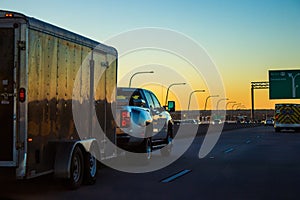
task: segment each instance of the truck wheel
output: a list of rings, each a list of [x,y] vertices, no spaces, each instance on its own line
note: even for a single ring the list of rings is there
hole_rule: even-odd
[[[87,152],[85,158],[85,166],[84,179],[83,183],[87,185],[91,185],[95,184],[97,176],[98,169],[97,168],[97,160],[95,156],[95,152]]]
[[[144,140],[142,147],[142,152],[145,153],[145,160],[148,161],[151,159],[152,155],[152,142],[153,128],[153,124],[151,123],[152,124],[148,124],[146,128],[146,134],[145,132],[146,138]]]
[[[146,138],[144,142],[145,154],[146,154],[145,157],[146,160],[150,160],[152,156],[152,142],[151,138]]]
[[[83,178],[84,168],[83,155],[81,149],[77,146],[76,146],[73,152],[71,160],[70,173],[70,177],[71,178],[67,179],[67,184],[70,189],[76,189],[82,184]]]
[[[161,149],[160,151],[162,156],[166,156],[164,157],[170,156],[172,149],[173,145],[172,142],[173,140],[172,127],[169,126],[168,131],[167,137],[166,140],[166,146]]]

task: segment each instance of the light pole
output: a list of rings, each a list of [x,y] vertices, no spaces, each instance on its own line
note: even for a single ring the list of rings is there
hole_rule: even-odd
[[[227,106],[232,103],[236,103],[236,101],[230,101],[226,103],[226,107],[225,107],[227,111]]]
[[[154,71],[140,71],[142,72],[137,72],[132,75],[129,82],[129,87],[130,89],[131,85],[133,77],[139,74],[152,73],[154,73]]]
[[[241,103],[234,103],[236,104],[232,105],[232,109],[233,111],[233,107],[239,105],[241,105]]]
[[[220,102],[225,100],[229,100],[229,98],[222,98],[218,100],[216,110],[218,110],[218,107]]]
[[[297,89],[298,85],[295,86],[295,81],[296,77],[300,75],[300,73],[297,73],[294,77],[292,73],[288,73],[288,75],[292,80],[292,97],[295,98],[296,98],[296,87]]]
[[[232,103],[236,103],[236,101],[230,101],[226,103],[226,108],[225,106],[226,110],[227,112],[227,106]],[[229,114],[229,119],[230,121],[231,117]]]
[[[207,102],[209,98],[214,97],[219,97],[219,95],[211,95],[213,96],[208,96],[206,99],[204,109],[205,112],[207,107]]]
[[[188,110],[189,112],[190,107],[190,103],[192,94],[196,92],[205,92],[205,90],[195,90],[191,92],[189,96]]]
[[[236,110],[236,115],[239,116],[240,114],[240,112],[238,112],[242,109],[240,108],[245,108],[245,106],[244,105],[240,103],[241,104],[237,105]]]
[[[232,105],[232,110],[231,108],[232,116],[233,121],[234,119],[234,114],[235,114],[234,110],[234,106],[238,106],[237,107],[241,105],[241,103],[236,103]],[[235,120],[236,122],[237,119],[237,115]]]
[[[188,112],[190,108],[190,103],[192,94],[198,92],[205,92],[205,90],[195,90],[191,92],[189,96],[188,108]]]
[[[173,83],[172,85],[171,83],[167,89],[165,103],[166,106],[167,104],[168,97],[169,91],[169,90],[172,86],[179,85],[184,85],[187,83]]]

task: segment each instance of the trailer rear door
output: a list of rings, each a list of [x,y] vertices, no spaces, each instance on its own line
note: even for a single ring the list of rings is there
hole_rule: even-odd
[[[0,166],[11,166],[15,165],[14,144],[14,120],[15,116],[14,105],[15,101],[14,86],[14,59],[15,51],[14,47],[15,29],[7,27],[0,26]]]

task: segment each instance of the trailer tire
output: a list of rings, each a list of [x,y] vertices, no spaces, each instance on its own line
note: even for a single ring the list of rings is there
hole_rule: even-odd
[[[85,169],[84,174],[84,178],[83,180],[84,184],[88,185],[92,185],[95,184],[97,176],[98,170],[97,159],[95,155],[96,152],[92,149],[92,151],[91,152],[87,152],[84,159],[85,161],[84,165]]]
[[[83,179],[84,171],[84,160],[82,150],[77,146],[76,146],[72,154],[70,169],[70,176],[67,180],[67,186],[71,189],[75,189],[79,188],[82,183]]]

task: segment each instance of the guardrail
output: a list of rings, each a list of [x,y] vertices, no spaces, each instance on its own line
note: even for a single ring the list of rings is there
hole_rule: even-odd
[[[197,131],[197,136],[206,134],[209,126],[209,124],[174,124],[174,130],[175,136],[179,129],[179,126],[181,130],[184,130],[184,134],[187,136],[192,134],[193,133],[189,134],[189,132],[196,131]],[[249,128],[261,126],[263,125],[259,123],[225,123],[223,127],[222,131],[227,131],[236,129]],[[212,125],[210,126],[215,127],[219,126],[221,125]]]

